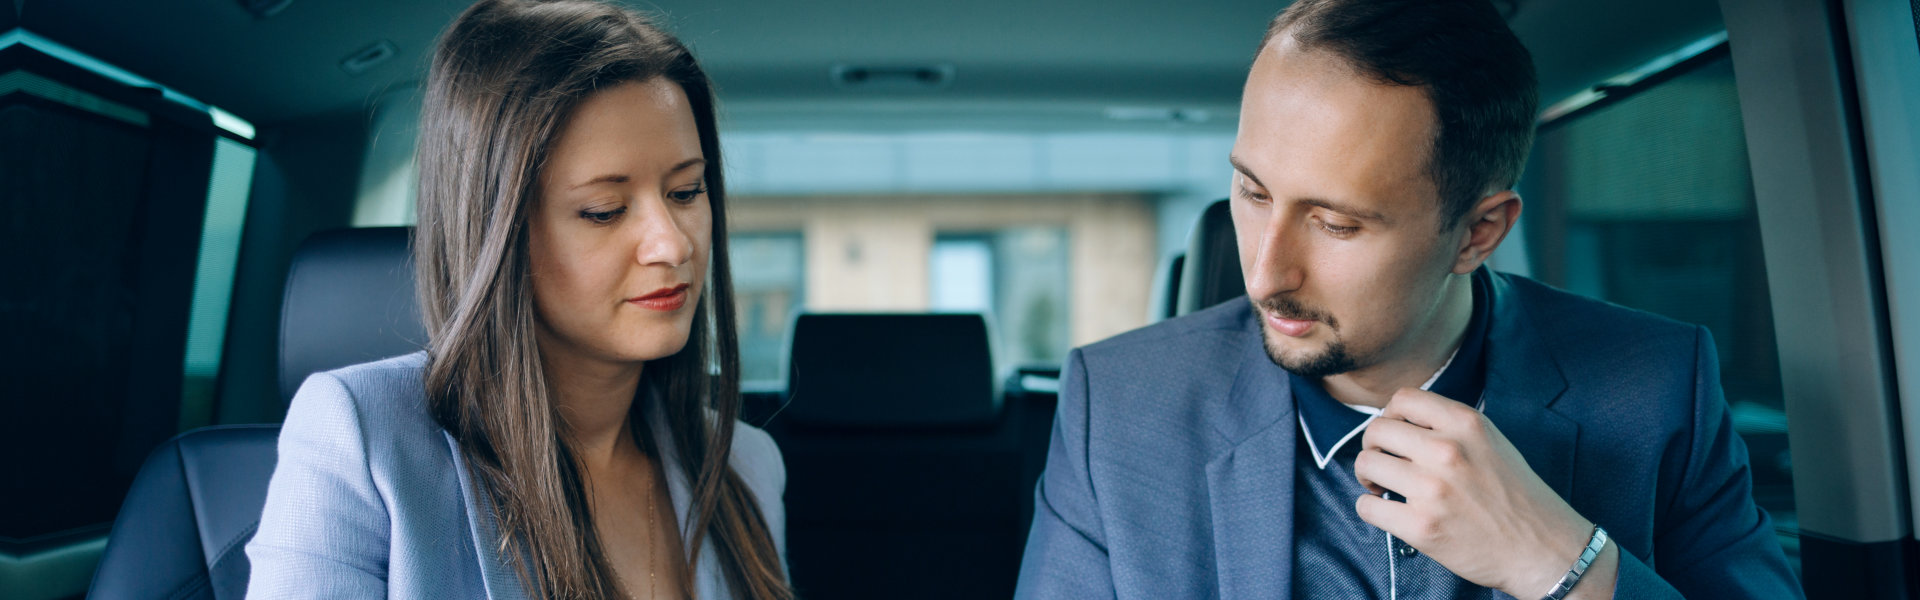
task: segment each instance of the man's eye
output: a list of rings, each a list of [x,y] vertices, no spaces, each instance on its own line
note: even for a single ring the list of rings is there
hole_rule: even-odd
[[[1319,221],[1319,225],[1330,234],[1339,237],[1344,237],[1354,233],[1360,228],[1357,226],[1340,226],[1324,221]]]
[[[593,223],[598,224],[608,224],[613,222],[626,212],[625,207],[607,211],[597,211],[583,210],[579,213],[580,217]]]
[[[1243,185],[1236,187],[1239,194],[1244,198],[1253,201],[1263,202],[1269,199],[1263,194],[1258,193]]]

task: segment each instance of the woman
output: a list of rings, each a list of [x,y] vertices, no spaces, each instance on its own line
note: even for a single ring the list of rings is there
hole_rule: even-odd
[[[483,0],[463,13],[442,37],[432,63],[423,106],[415,257],[419,292],[431,344],[426,352],[314,375],[305,382],[290,407],[260,529],[247,548],[253,566],[249,597],[560,598],[790,598],[782,561],[784,466],[766,433],[737,423],[739,370],[727,253],[720,153],[709,81],[683,45],[634,14],[591,1]]]

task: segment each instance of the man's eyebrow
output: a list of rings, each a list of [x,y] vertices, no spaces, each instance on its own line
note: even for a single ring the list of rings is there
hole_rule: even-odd
[[[1361,209],[1327,200],[1318,198],[1304,198],[1296,200],[1300,203],[1318,207],[1358,219],[1374,221],[1387,224],[1393,223],[1385,215],[1376,211]]]
[[[1264,184],[1252,172],[1252,170],[1247,167],[1235,156],[1229,155],[1229,164],[1238,172],[1248,179],[1252,181],[1257,185],[1264,188]]]
[[[1334,201],[1318,198],[1302,198],[1295,200],[1301,203],[1318,207],[1354,218],[1364,220],[1368,220],[1388,224],[1393,222],[1383,214],[1375,211],[1358,208]],[[1252,172],[1249,168],[1236,157],[1229,155],[1229,162],[1235,170],[1258,186],[1266,187]]]
[[[592,185],[606,183],[626,183],[631,181],[631,176],[620,173],[612,173],[598,176],[584,182],[569,187],[568,191]],[[669,169],[668,174],[676,173],[695,166],[704,166],[707,162],[701,157],[693,157],[682,161]]]

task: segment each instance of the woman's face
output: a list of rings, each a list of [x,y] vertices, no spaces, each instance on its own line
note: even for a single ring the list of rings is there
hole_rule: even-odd
[[[704,177],[706,165],[690,103],[679,85],[659,78],[601,89],[577,106],[552,144],[538,183],[539,192],[529,222],[531,270],[542,352],[552,358],[636,364],[674,354],[686,344],[703,287],[712,236],[712,215]]]

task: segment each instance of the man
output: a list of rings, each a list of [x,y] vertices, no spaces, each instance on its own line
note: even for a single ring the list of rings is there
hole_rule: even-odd
[[[1773,536],[1771,521],[1752,503],[1746,449],[1732,428],[1711,340],[1705,329],[1572,295],[1482,267],[1521,213],[1521,200],[1512,190],[1530,146],[1537,97],[1530,55],[1485,0],[1299,0],[1271,23],[1244,90],[1231,207],[1249,297],[1079,349],[1069,355],[1047,469],[1036,491],[1036,510],[1018,589],[1022,598],[1790,598],[1802,595]]]

